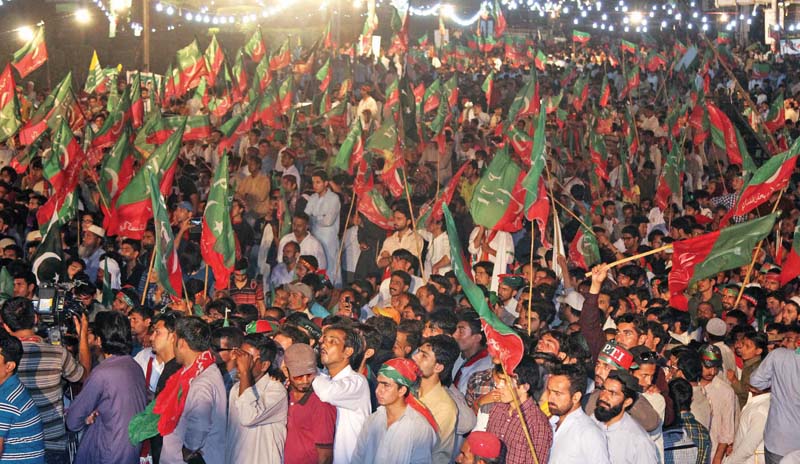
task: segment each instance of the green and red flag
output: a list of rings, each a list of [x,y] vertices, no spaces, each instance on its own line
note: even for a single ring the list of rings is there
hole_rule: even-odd
[[[481,225],[488,229],[515,232],[522,227],[523,212],[526,193],[522,185],[522,181],[526,173],[509,156],[507,147],[503,147],[493,158],[484,174],[476,185],[470,207],[470,212],[476,225]]]
[[[624,116],[624,120],[622,126],[623,132],[625,136],[625,142],[628,149],[628,155],[632,158],[636,158],[639,147],[639,141],[634,118],[630,106],[626,106],[626,110]]]
[[[113,110],[112,109],[99,130],[95,134],[89,125],[87,129],[87,142],[88,150],[93,150],[98,151],[112,146],[118,139],[125,125],[132,122],[130,92],[130,87],[123,92],[122,96],[117,102]],[[100,161],[99,157],[96,161]]]
[[[448,107],[451,108],[455,107],[458,103],[458,99],[459,93],[458,84],[457,73],[454,73],[452,77],[447,81],[445,83],[443,87],[443,96],[445,96],[447,100]]]
[[[588,97],[589,86],[588,85],[589,76],[587,74],[586,76],[579,78],[575,83],[572,90],[573,96],[573,106],[576,111],[580,113],[583,109],[584,104]]]
[[[183,129],[183,141],[201,140],[210,136],[211,132],[211,123],[208,115],[201,114],[187,117],[179,116],[161,117],[151,133],[147,136],[147,142],[152,144],[159,145],[164,143],[179,129]]]
[[[205,52],[204,56],[208,73],[206,77],[209,85],[213,87],[216,86],[216,79],[223,67],[225,60],[224,52],[218,42],[215,34],[213,34],[210,42]]]
[[[269,69],[272,71],[283,69],[291,64],[291,51],[288,37],[276,52],[270,56],[269,63]]]
[[[689,286],[699,280],[715,275],[720,272],[744,266],[750,263],[753,251],[761,240],[771,232],[777,216],[775,212],[757,219],[727,227],[689,239],[673,242],[672,267],[669,276],[670,306],[686,311],[688,307],[688,301],[684,293]]]
[[[222,156],[220,163],[215,172],[214,179],[209,191],[208,200],[204,212],[200,244],[202,257],[212,270],[215,278],[215,289],[220,290],[226,288],[229,283],[236,257],[236,244],[230,216],[230,195],[228,177],[228,154]]]
[[[736,165],[742,166],[745,171],[752,172],[755,170],[755,166],[747,151],[743,138],[726,114],[710,101],[706,101],[705,107],[707,112],[711,130],[712,142],[719,148],[728,154],[729,162]]]
[[[98,183],[98,189],[103,199],[100,203],[101,208],[105,217],[110,217],[113,213],[116,201],[121,191],[125,189],[133,177],[134,173],[134,166],[135,158],[132,154],[133,148],[131,144],[131,130],[129,126],[126,126],[117,141],[103,160]]]
[[[19,73],[21,78],[24,78],[37,69],[48,59],[48,55],[45,40],[44,26],[39,26],[30,41],[14,53],[11,63]]]
[[[62,119],[68,119],[68,114],[71,109],[74,102],[74,98],[71,87],[72,83],[72,75],[70,71],[45,99],[26,123],[19,131],[19,140],[22,145],[29,145],[35,141],[48,127],[52,129],[57,129]]]
[[[322,44],[323,48],[330,50],[335,49],[335,44],[333,38],[330,18],[323,32],[322,39]]]
[[[507,23],[498,0],[494,0],[494,5],[492,10],[492,14],[494,18],[494,33],[495,37],[501,36],[505,31],[507,27]]]
[[[426,31],[426,33],[418,39],[418,46],[421,48],[427,47],[429,42],[429,35]]]
[[[233,67],[231,68],[233,82],[234,84],[232,88],[234,102],[241,102],[248,89],[248,78],[243,60],[243,53],[240,49],[236,55]]]
[[[352,173],[354,166],[358,165],[363,158],[364,146],[362,135],[362,128],[360,118],[354,118],[348,134],[342,144],[332,164],[332,168],[337,168]]]
[[[52,226],[56,225],[60,226],[65,224],[73,217],[77,210],[77,198],[75,194],[80,180],[80,173],[86,162],[86,158],[66,121],[62,119],[53,136],[50,159],[61,167],[56,173],[51,172],[50,182],[53,187],[53,195],[37,211],[37,219],[43,238]]]
[[[393,34],[389,48],[387,52],[388,56],[407,52],[408,46],[409,8],[407,8],[402,19],[396,7],[393,7],[393,13],[391,21],[391,26]]]
[[[291,108],[294,95],[294,80],[293,75],[290,74],[284,81],[280,86],[278,90],[278,100],[280,104],[281,111],[288,114],[288,113]]]
[[[569,254],[570,260],[579,268],[588,270],[595,264],[600,262],[600,253],[597,239],[592,230],[580,225],[577,232],[569,246]],[[588,213],[584,218],[584,223],[591,223]]]
[[[650,72],[655,72],[662,68],[666,68],[668,60],[663,54],[655,51],[656,50],[651,50],[648,54],[645,61],[645,65],[646,69]]]
[[[772,103],[770,107],[764,123],[767,130],[774,133],[776,131],[785,126],[786,116],[785,118],[784,95],[781,91]]]
[[[509,126],[514,124],[517,119],[528,115],[532,115],[538,113],[540,104],[539,93],[539,87],[536,70],[531,70],[531,78],[520,90],[516,95],[511,104],[507,119]]]
[[[572,30],[572,42],[584,44],[590,41],[591,37],[591,33],[584,32],[577,30]]]
[[[0,143],[4,142],[15,135],[22,126],[22,121],[20,113],[20,106],[16,94],[15,84],[10,64],[6,66],[0,77]]]
[[[620,98],[623,99],[629,96],[632,91],[638,89],[640,82],[640,70],[638,65],[634,65],[625,75],[625,84],[621,93],[620,94]]]
[[[729,44],[731,41],[731,37],[729,33],[724,31],[719,31],[717,35],[717,44],[722,45]]]
[[[797,140],[789,150],[770,158],[754,172],[752,176],[743,187],[733,208],[720,220],[720,227],[724,226],[732,217],[745,215],[771,199],[774,194],[786,188],[797,165],[798,155],[800,155],[800,139]]]
[[[666,211],[669,205],[671,196],[675,194],[680,194],[684,171],[684,165],[682,153],[682,148],[678,142],[673,139],[671,142],[671,149],[668,153],[659,179],[655,196],[655,203],[662,211]]]
[[[196,88],[199,84],[202,77],[208,74],[205,59],[200,51],[196,40],[193,40],[190,44],[176,52],[177,68],[177,76],[176,93],[179,98],[190,90]]]
[[[272,74],[269,67],[269,61],[267,58],[263,58],[256,67],[253,78],[254,80],[254,86],[258,82],[259,90],[260,92],[264,92],[272,82]]]
[[[274,85],[271,85],[261,96],[260,100],[254,100],[253,103],[257,105],[257,119],[266,125],[273,128],[278,126],[278,122],[282,113],[281,104],[277,92]]]
[[[49,141],[50,131],[46,129],[30,144],[22,148],[12,159],[9,165],[19,174],[24,174],[28,168],[30,162],[44,150],[43,146],[45,141]]]
[[[764,79],[768,78],[771,72],[771,67],[769,63],[761,62],[757,62],[752,64],[752,79]]]
[[[377,189],[374,188],[374,181],[371,173],[368,179],[366,177],[366,161],[362,160],[358,170],[359,172],[354,183],[354,191],[358,197],[357,208],[358,212],[362,214],[372,223],[384,230],[394,230],[394,224],[392,218],[392,211]]]
[[[781,264],[780,285],[785,286],[786,285],[800,274],[800,222],[798,222],[794,230],[792,245],[790,250]]]
[[[525,201],[524,210],[526,219],[530,221],[536,221],[540,232],[540,239],[545,247],[548,247],[546,230],[547,222],[550,211],[550,204],[548,200],[545,183],[541,177],[546,161],[545,130],[546,116],[545,112],[540,111],[536,124],[530,155],[530,168],[522,182],[522,186],[525,190]]]
[[[541,50],[537,49],[536,54],[534,58],[534,66],[544,73],[546,69],[547,57]]]
[[[125,189],[121,191],[115,205],[116,211],[104,224],[108,236],[121,236],[141,240],[148,221],[153,214],[149,183],[150,178],[154,177],[160,180],[159,187],[162,194],[168,195],[171,189],[174,176],[176,162],[181,146],[181,141],[183,137],[184,128],[181,124],[164,143],[157,147],[144,163],[144,166],[137,171]]]
[[[498,359],[506,372],[511,376],[522,359],[525,349],[521,337],[512,329],[505,324],[500,319],[488,306],[483,291],[470,279],[465,270],[465,259],[461,249],[455,224],[449,209],[447,205],[443,205],[443,213],[450,244],[451,263],[457,279],[470,303],[481,318],[482,328],[487,338],[487,349],[492,357]]]
[[[533,138],[524,131],[517,128],[517,125],[511,125],[507,131],[508,142],[516,154],[525,160],[530,155],[533,145]]]
[[[602,136],[593,131],[590,134],[590,139],[589,150],[592,163],[594,166],[593,174],[600,179],[608,180],[607,160],[608,158],[605,142]]]
[[[480,89],[484,92],[486,100],[486,104],[487,112],[491,107],[491,97],[493,92],[494,84],[494,69],[487,75]]]
[[[399,80],[396,76],[386,89],[385,93],[386,99],[384,103],[384,108],[389,108],[389,113],[396,116],[399,112],[400,96],[399,87]]]
[[[317,72],[315,76],[318,81],[320,81],[319,89],[323,92],[327,91],[330,84],[332,71],[331,66],[331,58],[329,57],[325,63]]]
[[[545,101],[545,111],[548,115],[554,112],[559,108],[561,101],[563,97],[563,90],[560,90],[557,95],[549,95]]]
[[[422,113],[426,114],[439,108],[441,97],[441,87],[442,89],[441,81],[437,78],[424,92],[422,99]]]
[[[626,52],[635,55],[638,53],[638,45],[632,42],[622,39],[620,45],[620,49],[622,52]]]
[[[155,243],[153,250],[154,255],[152,271],[156,274],[158,283],[164,288],[165,292],[176,298],[181,298],[183,287],[182,275],[166,203],[159,187],[158,172],[151,171],[148,176],[147,190],[149,194],[153,216]]]
[[[610,96],[610,86],[606,75],[604,75],[603,80],[601,86],[599,99],[598,104],[601,108],[605,108],[608,104]]]
[[[144,119],[144,102],[141,93],[141,75],[138,71],[134,76],[130,88],[130,119],[134,128],[138,128],[142,126]]]
[[[262,36],[262,32],[260,28],[257,28],[245,44],[242,51],[255,62],[260,62],[262,58],[266,55],[266,48]]]

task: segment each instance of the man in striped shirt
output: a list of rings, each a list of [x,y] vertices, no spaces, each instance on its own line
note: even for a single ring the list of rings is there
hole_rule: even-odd
[[[0,463],[11,462],[18,464],[44,464],[45,451],[42,420],[31,397],[16,375],[16,370],[22,356],[23,351],[22,342],[4,332],[0,332]]]
[[[79,345],[79,354],[80,364],[62,345],[52,345],[35,334],[36,317],[32,303],[25,298],[15,297],[5,303],[2,308],[2,320],[4,329],[22,342],[24,354],[18,364],[17,373],[20,381],[30,393],[44,424],[44,431],[46,460],[48,464],[68,463],[66,430],[64,425],[63,380],[74,383],[86,379],[91,369],[91,356],[88,343],[88,327],[82,327]],[[88,321],[84,318],[83,325],[88,326]]]

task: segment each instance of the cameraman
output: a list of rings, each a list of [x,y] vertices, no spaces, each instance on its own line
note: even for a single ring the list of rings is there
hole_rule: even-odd
[[[74,279],[75,285],[72,291],[74,297],[74,301],[80,302],[89,321],[93,321],[98,312],[107,311],[96,299],[97,287],[92,283],[87,274],[83,273],[78,273]]]
[[[44,424],[45,448],[46,463],[51,464],[68,463],[67,442],[64,421],[64,413],[62,379],[73,383],[83,381],[88,377],[91,369],[91,355],[88,342],[88,321],[85,315],[75,324],[79,337],[79,363],[63,345],[52,345],[34,333],[37,319],[32,302],[22,297],[15,297],[3,304],[1,311],[4,329],[23,343],[23,353],[17,372],[20,380],[30,393],[38,409]]]

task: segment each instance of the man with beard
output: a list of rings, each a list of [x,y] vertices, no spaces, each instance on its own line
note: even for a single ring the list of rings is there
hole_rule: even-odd
[[[715,315],[721,315],[723,307],[722,299],[719,293],[714,292],[715,276],[697,281],[697,291],[690,299],[688,305],[689,311],[693,325],[698,326],[698,306],[702,303],[707,303],[712,306]]]
[[[594,372],[594,390],[589,397],[584,408],[587,414],[591,416],[594,412],[604,387],[605,381],[612,372],[621,372],[627,373],[633,364],[633,356],[630,351],[611,341],[605,345],[598,356]],[[637,395],[633,400],[632,404],[627,410],[631,417],[635,419],[647,432],[651,432],[659,428],[660,422],[658,414],[649,402],[644,398]]]
[[[548,378],[546,387],[547,395],[547,405],[551,415],[550,422],[554,427],[553,445],[551,449],[550,464],[580,464],[591,462],[598,464],[606,464],[610,463],[605,437],[601,429],[590,417],[586,415],[581,407],[581,402],[587,387],[587,379],[584,370],[576,365],[562,365],[554,370]],[[580,436],[580,441],[574,438]]]
[[[610,372],[603,385],[594,414],[594,418],[605,434],[611,461],[615,463],[640,464],[655,464],[659,462],[655,446],[644,429],[626,412],[634,403],[637,399],[640,388],[637,380],[627,372],[618,370]]]
[[[321,269],[327,269],[327,263],[325,254],[322,246],[318,239],[309,232],[308,227],[310,219],[308,215],[302,212],[299,212],[294,215],[292,222],[292,232],[282,237],[279,243],[277,252],[278,256],[283,256],[283,248],[290,242],[295,242],[299,244],[300,248],[300,255],[309,255],[314,256],[317,260],[317,267]]]
[[[130,286],[134,288],[138,293],[142,294],[145,281],[145,273],[147,268],[138,261],[141,251],[142,243],[138,240],[127,238],[122,241],[119,249],[119,253],[124,260],[124,265],[122,269],[122,276],[121,283],[123,287]]]
[[[508,325],[513,324],[515,318],[519,316],[518,305],[518,301],[515,297],[518,290],[522,287],[525,282],[522,276],[514,275],[501,276],[500,282],[498,286],[497,293],[499,300],[496,304],[495,309],[496,314]]]
[[[394,233],[386,238],[376,260],[377,266],[382,269],[390,265],[392,261],[393,254],[396,250],[401,249],[408,250],[413,256],[420,256],[423,248],[423,239],[419,234],[412,230],[412,226],[411,215],[407,206],[401,203],[394,206],[392,220],[394,229]]]
[[[270,279],[270,281],[273,287],[277,287],[292,282],[295,278],[295,270],[300,252],[300,247],[298,243],[293,241],[290,241],[285,244],[281,258],[281,262],[277,264],[273,270]]]
[[[711,408],[711,419],[709,430],[711,441],[711,455],[713,464],[721,463],[735,436],[735,424],[738,411],[738,401],[734,391],[730,384],[717,375],[722,365],[722,356],[719,348],[713,345],[705,345],[699,350],[702,364],[702,372],[699,384],[708,398]]]
[[[727,284],[720,291],[721,295],[722,313],[723,315],[734,308],[739,291],[739,284]]]
[[[312,388],[312,383],[317,373],[316,354],[310,345],[303,343],[294,343],[286,349],[284,357],[284,367],[289,383],[289,405],[286,440],[284,450],[284,460],[291,463],[306,464],[331,463],[333,458],[333,447],[336,424],[336,408],[329,404],[322,402]]]
[[[83,238],[78,248],[78,255],[83,260],[86,265],[85,272],[88,276],[96,276],[99,268],[100,257],[105,253],[102,247],[103,241],[105,237],[105,231],[99,226],[92,224],[83,231]]]

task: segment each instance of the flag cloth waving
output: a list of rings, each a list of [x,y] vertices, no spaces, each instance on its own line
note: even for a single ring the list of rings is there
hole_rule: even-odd
[[[228,157],[226,153],[222,158],[216,171],[213,183],[211,187],[203,218],[201,238],[201,253],[204,259],[214,272],[216,290],[224,289],[228,285],[235,261],[235,240],[229,212],[230,208],[228,177]]]
[[[750,262],[753,251],[761,239],[771,232],[778,214],[773,213],[761,218],[728,227],[689,239],[673,242],[672,270],[669,275],[670,305],[685,311],[688,307],[688,302],[683,292],[693,283],[723,271],[746,265]]]
[[[492,357],[499,359],[508,374],[513,374],[514,370],[520,362],[524,353],[524,347],[521,337],[513,330],[504,323],[500,319],[488,306],[483,292],[467,275],[464,269],[464,261],[454,221],[447,205],[442,205],[450,246],[451,261],[455,275],[467,298],[480,317],[487,341],[487,349]]]

